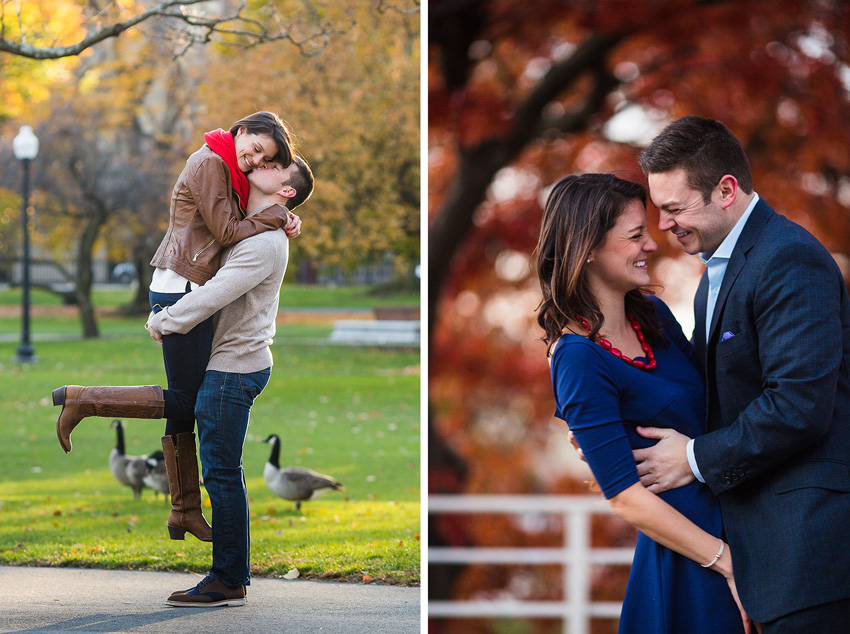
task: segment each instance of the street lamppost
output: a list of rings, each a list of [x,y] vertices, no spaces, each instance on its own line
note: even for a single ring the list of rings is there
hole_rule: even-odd
[[[35,362],[34,349],[30,342],[30,264],[28,218],[29,196],[29,163],[37,156],[39,148],[39,142],[30,125],[23,125],[13,141],[13,152],[16,158],[22,162],[23,168],[23,206],[22,210],[23,228],[23,273],[22,282],[23,286],[22,301],[22,340],[17,350],[16,362]]]

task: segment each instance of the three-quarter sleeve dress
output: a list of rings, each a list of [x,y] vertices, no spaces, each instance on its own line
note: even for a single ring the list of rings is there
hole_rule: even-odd
[[[573,432],[604,495],[609,499],[639,481],[632,450],[649,446],[657,441],[641,438],[634,428],[641,426],[672,428],[690,437],[703,433],[705,421],[705,389],[703,379],[693,363],[693,350],[668,307],[653,297],[669,346],[653,346],[657,367],[651,371],[639,370],[585,337],[567,333],[562,336],[553,350],[551,372],[558,417],[564,420]],[[727,583],[722,575],[660,545],[643,534],[639,533],[619,624],[619,633],[643,633],[736,634],[743,631],[742,622]],[[695,483],[660,494],[661,498],[707,532],[719,537],[723,534],[719,502],[704,484]]]

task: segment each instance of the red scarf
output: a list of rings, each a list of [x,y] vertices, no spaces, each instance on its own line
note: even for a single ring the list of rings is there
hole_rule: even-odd
[[[206,143],[217,155],[221,157],[230,170],[233,189],[237,196],[241,209],[244,213],[248,198],[250,186],[246,175],[239,169],[233,136],[229,131],[220,128],[204,134],[204,138]]]

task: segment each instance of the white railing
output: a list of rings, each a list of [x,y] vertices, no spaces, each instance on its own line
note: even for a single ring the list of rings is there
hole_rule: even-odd
[[[592,602],[590,596],[590,565],[631,564],[634,548],[590,548],[591,515],[596,514],[611,514],[607,503],[599,497],[586,496],[478,495],[435,495],[428,498],[428,513],[433,514],[453,513],[457,514],[496,513],[520,515],[536,513],[559,514],[563,520],[564,545],[560,548],[432,547],[428,549],[428,564],[561,564],[563,573],[563,601],[521,601],[517,600],[471,601],[428,601],[428,618],[473,618],[490,617],[563,618],[565,634],[588,634],[590,618],[619,618],[621,602]]]

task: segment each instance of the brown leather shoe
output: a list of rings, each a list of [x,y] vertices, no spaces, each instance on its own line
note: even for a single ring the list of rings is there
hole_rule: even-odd
[[[167,435],[161,438],[163,452],[165,461],[172,507],[167,523],[169,535],[172,540],[183,540],[187,531],[202,541],[212,542],[212,530],[202,513],[195,435],[192,431],[176,434],[176,446],[171,436]]]
[[[53,404],[63,406],[56,425],[57,435],[60,444],[66,453],[72,450],[70,434],[83,418],[91,416],[149,419],[163,418],[164,400],[163,389],[159,386],[111,386],[89,387],[68,385],[53,390],[52,394]]]
[[[225,585],[209,572],[203,580],[191,589],[172,593],[166,602],[167,605],[175,607],[206,607],[243,606],[247,602],[245,585],[232,588]]]

